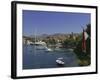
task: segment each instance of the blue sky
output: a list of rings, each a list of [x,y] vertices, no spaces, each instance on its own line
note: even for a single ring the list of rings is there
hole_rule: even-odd
[[[82,27],[86,28],[86,26],[89,22],[90,24],[90,14],[88,13],[75,13],[63,12],[59,12],[43,11],[39,11],[27,10],[23,10],[23,35],[25,35],[29,36],[34,34],[36,29],[36,34],[38,35],[43,34],[47,34],[62,33],[70,33],[72,32],[77,33],[82,32]]]

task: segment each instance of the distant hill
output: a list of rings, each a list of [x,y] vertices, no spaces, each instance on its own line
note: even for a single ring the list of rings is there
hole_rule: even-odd
[[[81,34],[79,33],[73,33],[73,32],[69,34],[65,33],[67,34],[63,33],[65,34],[61,33],[49,34],[45,34],[34,36],[36,35],[31,36],[33,35],[29,36],[23,36],[23,38],[29,40],[33,41],[35,38],[35,37],[39,40],[49,40],[54,39],[55,41],[60,40],[62,41],[71,37],[75,38],[79,36]]]

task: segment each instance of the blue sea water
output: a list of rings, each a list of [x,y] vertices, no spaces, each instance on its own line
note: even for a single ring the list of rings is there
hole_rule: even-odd
[[[33,69],[48,68],[56,68],[61,67],[63,66],[59,66],[56,62],[57,58],[62,57],[63,57],[65,64],[63,67],[74,67],[78,66],[77,57],[74,52],[66,49],[67,50],[63,50],[59,51],[61,50],[57,51],[50,51],[48,52],[44,50],[34,50],[33,46],[31,45],[23,45],[23,69]]]

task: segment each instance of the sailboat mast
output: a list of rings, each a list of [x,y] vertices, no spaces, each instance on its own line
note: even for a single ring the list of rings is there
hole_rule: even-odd
[[[35,43],[37,39],[36,32],[37,34],[37,30],[36,27],[34,32],[35,38]]]

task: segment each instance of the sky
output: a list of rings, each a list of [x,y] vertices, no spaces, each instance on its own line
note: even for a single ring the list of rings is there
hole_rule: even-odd
[[[45,11],[41,11],[27,10],[23,10],[23,17],[22,15],[23,23],[23,35],[27,35],[28,36],[36,34],[39,35],[44,34],[48,34],[63,33],[72,33],[70,32],[77,33],[82,32],[82,27],[86,28],[86,26],[89,22],[90,24],[90,14],[88,13],[77,13],[71,12],[73,13],[69,12],[57,12]]]

